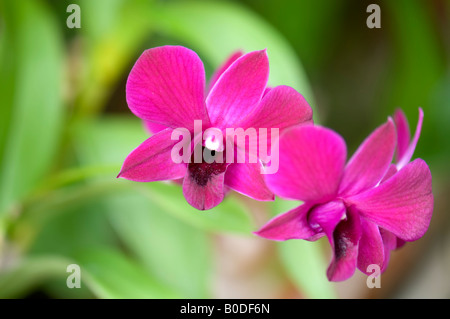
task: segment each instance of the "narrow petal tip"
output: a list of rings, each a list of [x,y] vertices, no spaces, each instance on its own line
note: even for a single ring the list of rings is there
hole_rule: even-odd
[[[386,130],[395,131],[395,122],[393,118],[391,117],[393,116],[388,116],[387,121],[384,125],[386,126]]]
[[[418,108],[419,112],[419,117],[423,117],[424,115],[423,109],[420,107]]]

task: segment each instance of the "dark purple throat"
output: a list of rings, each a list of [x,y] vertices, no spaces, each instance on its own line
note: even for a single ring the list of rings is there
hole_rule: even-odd
[[[225,161],[225,152],[220,153],[215,151],[211,151],[204,147],[202,147],[203,152],[209,153],[210,157],[216,159],[210,163],[206,162],[202,156],[202,163],[194,163],[194,156],[191,157],[191,161],[188,165],[188,169],[191,177],[199,186],[206,186],[211,178],[216,175],[221,174],[225,172],[228,165]],[[223,163],[217,162],[215,160],[220,161],[219,158],[221,158]],[[211,162],[211,160],[208,161]]]

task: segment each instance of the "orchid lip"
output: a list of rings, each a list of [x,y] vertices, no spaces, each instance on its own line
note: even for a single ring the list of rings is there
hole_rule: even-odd
[[[202,148],[204,156],[203,157],[203,161],[199,163],[192,161],[188,165],[188,169],[190,177],[194,180],[197,185],[202,186],[207,186],[208,182],[214,175],[218,175],[224,173],[229,165],[220,160],[216,160],[216,157],[222,158],[222,153],[211,150],[203,146]],[[210,154],[209,158],[204,155],[208,153]]]
[[[340,222],[346,220],[347,216],[344,201],[337,199],[339,200],[335,200],[323,203],[320,203],[314,206],[309,210],[308,216],[308,220],[309,226],[317,233],[325,232],[328,227],[327,225],[331,219],[335,220],[336,225]]]

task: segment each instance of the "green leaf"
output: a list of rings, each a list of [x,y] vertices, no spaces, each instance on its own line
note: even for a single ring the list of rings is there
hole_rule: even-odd
[[[337,46],[341,40],[338,33],[346,26],[344,19],[346,19],[347,5],[341,2],[333,0],[309,1],[301,1],[283,0],[273,1],[245,0],[244,2],[252,9],[259,13],[280,31],[287,38],[298,53],[307,70],[315,71],[336,53],[334,49],[329,49]],[[326,41],[318,41],[318,39],[326,39]]]
[[[212,272],[211,258],[211,239],[206,233],[188,225],[167,214],[164,208],[159,207],[145,197],[132,192],[122,193],[109,199],[106,203],[112,224],[126,246],[159,281],[178,292],[185,298],[207,298],[210,294],[209,280]]]
[[[216,208],[207,212],[198,211],[187,204],[179,185],[160,182],[150,183],[140,183],[117,179],[116,174],[109,176],[112,184],[125,186],[121,193],[115,193],[104,201],[113,226],[129,250],[160,280],[186,297],[193,298],[201,298],[209,295],[209,280],[211,273],[211,255],[210,238],[204,231],[235,232],[249,234],[254,230],[252,220],[238,201],[233,198],[228,198]],[[120,168],[120,164],[128,154],[147,137],[140,120],[129,118],[103,118],[96,121],[90,121],[79,125],[75,133],[79,158],[84,164],[109,165],[117,163],[117,173]]]
[[[25,296],[39,286],[51,279],[57,278],[58,279],[64,278],[68,275],[66,271],[68,265],[74,263],[69,259],[57,256],[42,255],[37,257],[28,257],[17,262],[19,263],[10,268],[3,269],[0,273],[0,299],[9,298],[20,298]]]
[[[423,107],[425,115],[429,112],[430,97],[439,82],[445,74],[445,59],[433,21],[434,16],[430,9],[433,7],[424,2],[399,0],[386,2],[386,13],[390,15],[394,49],[393,63],[388,76],[389,81],[385,87],[390,91],[385,103],[391,111],[394,107],[401,107],[409,118],[417,115],[417,107]],[[432,122],[425,121],[423,131],[433,130]]]
[[[56,209],[44,222],[39,218],[40,223],[30,221],[32,226],[28,228],[25,236],[30,236],[30,233],[37,232],[36,237],[31,239],[32,247],[27,251],[27,255],[44,255],[55,254],[69,258],[73,261],[77,252],[95,245],[102,245],[112,247],[119,245],[116,235],[109,222],[107,213],[105,209],[99,202],[97,198],[91,202],[81,201],[82,205],[77,205],[80,199]],[[93,293],[84,285],[79,289],[68,289],[65,283],[48,278],[39,289],[43,291],[51,298],[60,298],[67,299],[80,298],[85,299],[94,297]],[[47,210],[40,213],[38,213],[40,218],[42,214],[47,214]],[[19,238],[24,237],[23,232]]]
[[[8,229],[9,237],[21,250],[26,251],[33,243],[37,236],[47,224],[55,218],[65,215],[70,212],[78,211],[86,207],[85,205],[95,204],[101,197],[112,193],[126,190],[127,188],[122,185],[108,181],[95,181],[95,183],[83,183],[45,193],[36,197],[31,198],[24,203],[21,214],[16,219],[11,221]],[[84,215],[87,225],[96,219],[88,215]]]
[[[136,0],[132,1],[118,0],[80,0],[80,6],[82,15],[80,32],[85,42],[83,57],[83,76],[80,85],[80,93],[76,105],[77,115],[83,116],[97,114],[104,108],[108,98],[120,77],[127,72],[125,68],[133,63],[140,53],[139,49],[146,38],[150,36],[153,30],[153,21],[150,15],[152,11],[153,1],[147,0]]]
[[[165,33],[186,43],[202,55],[215,67],[223,63],[229,54],[236,50],[241,49],[247,52],[267,48],[271,68],[269,79],[269,85],[289,85],[299,91],[309,102],[313,110],[315,105],[312,92],[302,66],[294,50],[281,34],[273,27],[251,11],[234,2],[191,1],[187,2],[172,2],[160,6],[158,13],[153,16],[157,21],[156,25]]]
[[[84,290],[84,284],[99,298],[180,298],[180,296],[158,282],[139,264],[117,251],[103,248],[81,250],[74,259],[50,255],[32,256],[18,261],[16,265],[0,272],[0,298],[17,298],[24,297],[35,289],[41,287],[50,282],[58,286],[58,290],[68,289],[66,280],[70,274],[67,270],[67,265],[76,264],[80,266],[80,273],[81,285]]]
[[[336,298],[336,294],[333,283],[329,282],[326,275],[328,264],[323,249],[320,242],[310,242],[302,240],[289,240],[289,241],[277,243],[278,250],[280,254],[280,259],[287,273],[300,292],[306,295],[307,298]],[[273,212],[277,215],[300,205],[302,202],[294,201],[288,201],[277,198],[272,207]]]
[[[81,279],[98,298],[109,299],[130,299],[153,298],[165,299],[170,298],[180,298],[180,296],[157,281],[140,265],[120,252],[103,248],[96,249],[87,249],[79,253],[76,260],[79,264],[81,271]]]
[[[327,265],[326,259],[324,255],[322,247],[319,242],[310,242],[302,240],[291,240],[282,243],[278,243],[278,247],[282,263],[296,286],[298,287],[299,291],[305,294],[307,298],[336,298],[336,294],[333,283],[329,282],[326,275]]]
[[[396,106],[403,109],[413,130],[418,117],[418,107],[422,107],[424,112],[424,119],[420,141],[415,152],[415,157],[422,157],[433,166],[431,154],[442,154],[443,149],[448,145],[447,139],[448,133],[448,98],[438,91],[449,91],[449,77],[448,50],[446,56],[442,46],[448,38],[444,33],[438,31],[439,23],[432,5],[426,2],[398,0],[386,2],[386,9],[391,17],[392,33],[395,49],[389,74],[386,74],[390,81],[386,85],[387,92],[385,105],[389,108],[390,113]],[[435,99],[441,94],[440,100]],[[440,9],[444,12],[444,6]],[[447,13],[449,7],[447,2]]]
[[[0,37],[0,148],[0,214],[6,210],[13,202],[19,200],[37,185],[50,168],[55,157],[61,133],[62,124],[64,120],[64,111],[62,103],[62,60],[63,45],[54,18],[47,9],[40,1],[2,1],[0,11],[4,24]]]
[[[132,240],[136,240],[136,245],[130,245],[126,248],[138,258],[130,262],[145,270],[145,274],[136,272],[136,276],[141,276],[144,283],[148,281],[147,277],[151,277],[152,282],[160,282],[157,286],[147,294],[143,293],[145,287],[138,286],[133,291],[133,279],[123,288],[105,283],[106,277],[127,270],[121,269],[108,269],[101,277],[87,269],[89,275],[83,277],[92,292],[99,298],[167,298],[169,289],[160,289],[160,286],[174,287],[185,296],[205,296],[209,263],[209,251],[208,240],[203,233],[192,230],[186,233],[182,227],[178,227],[177,234],[179,248],[175,245],[166,245],[154,236],[162,226],[157,216],[148,224],[147,212],[151,214],[154,210],[148,211],[151,204],[146,198],[134,193],[129,196],[126,188],[104,187],[105,183],[99,180],[92,183],[77,185],[68,189],[59,189],[52,199],[44,199],[44,208],[34,204],[31,210],[25,210],[26,216],[17,223],[15,237],[22,241],[38,230],[39,236],[27,240],[33,243],[29,253],[38,255],[55,254],[66,256],[77,261],[91,262],[91,247],[101,245],[108,247],[117,247],[117,238],[113,236],[108,218],[110,218],[124,243],[128,245]],[[45,290],[59,295],[73,297],[59,283],[46,282]],[[195,247],[196,258],[190,258],[186,253],[193,251]],[[146,261],[152,263],[159,272],[152,272],[153,268],[147,266]],[[94,259],[93,262],[101,268],[105,262]],[[157,255],[153,254],[152,258],[142,259],[148,256],[156,249]],[[173,230],[177,228],[169,222],[167,228]],[[196,281],[199,276],[205,278],[200,283]],[[111,195],[111,201],[106,201],[107,195]],[[112,261],[110,267],[115,267],[116,262]],[[177,267],[182,262],[185,267]],[[121,278],[128,275],[118,274]],[[75,297],[82,293],[77,291]]]
[[[229,194],[222,203],[214,208],[207,211],[200,211],[189,205],[183,195],[181,185],[158,183],[146,185],[150,191],[145,193],[156,204],[162,207],[164,211],[185,222],[204,230],[215,232],[228,232],[237,233],[243,235],[249,235],[255,230],[255,226],[251,217],[247,212],[243,203],[239,201],[239,198],[233,194]]]
[[[76,252],[93,245],[103,245],[114,246],[118,244],[117,238],[109,222],[107,212],[98,199],[98,195],[89,202],[83,201],[77,196],[79,203],[74,202],[63,205],[52,214],[40,225],[34,220],[39,217],[29,220],[33,230],[38,231],[37,237],[31,242],[33,243],[28,253],[36,255],[56,254],[67,257],[74,258]],[[48,212],[42,211],[36,212],[39,216]],[[20,237],[25,237],[22,233]]]

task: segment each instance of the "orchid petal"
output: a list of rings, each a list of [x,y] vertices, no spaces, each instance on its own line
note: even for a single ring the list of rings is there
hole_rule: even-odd
[[[209,85],[209,89],[211,89],[215,84],[221,75],[230,67],[232,63],[242,56],[244,54],[243,52],[239,50],[230,55],[226,61],[215,71],[211,77]]]
[[[333,257],[327,271],[327,276],[330,281],[342,281],[348,279],[353,275],[357,265],[358,249],[358,245],[361,235],[361,226],[360,219],[358,214],[349,209],[347,212],[347,219],[340,222],[335,229],[332,237],[328,237],[333,250]]]
[[[380,183],[383,183],[398,172],[397,171],[396,165],[392,164],[391,163],[386,173],[383,177]]]
[[[413,139],[398,161],[397,165],[397,169],[399,169],[399,170],[405,166],[411,159],[415,150],[418,141],[420,136],[423,120],[423,115],[424,117],[423,111],[420,107],[419,110],[419,117],[415,133]]]
[[[281,137],[279,143],[279,151],[280,163],[278,171],[273,174],[268,174],[265,176],[267,185],[273,192],[281,197],[306,201],[310,201],[323,202],[331,199],[336,195],[343,171],[346,158],[346,146],[344,141],[341,136],[329,129],[321,127],[309,125],[293,127],[286,131]]]
[[[357,266],[360,271],[368,275],[369,275],[373,272],[368,272],[368,266],[374,264],[378,265],[380,269],[383,267],[385,259],[385,254],[383,242],[382,237],[380,233],[379,227],[375,224],[371,222],[361,218],[361,224],[362,232],[361,237],[359,243],[359,248]]]
[[[308,103],[301,94],[294,89],[288,86],[277,86],[268,91],[257,108],[244,119],[239,126],[245,128],[251,127],[258,128],[279,128],[281,133],[283,129],[302,123],[308,122],[312,122],[312,110]]]
[[[126,86],[126,91],[128,106],[134,114],[144,120],[153,122],[173,128],[183,127],[192,130],[195,119],[209,122],[204,101],[205,78],[203,64],[195,52],[180,46],[163,46],[146,50],[137,61],[130,73]]]
[[[308,217],[308,221],[311,227],[318,232],[322,232],[331,238],[336,227],[341,220],[345,219],[346,215],[346,208],[341,200],[337,200],[322,204],[317,206],[312,209]]]
[[[392,233],[382,228],[379,228],[383,243],[384,249],[384,259],[382,269],[381,267],[381,272],[384,272],[388,265],[389,264],[390,256],[391,251],[397,248],[397,242],[398,238]]]
[[[396,126],[397,132],[397,144],[396,161],[398,162],[400,158],[402,158],[406,151],[410,142],[410,135],[409,124],[407,119],[404,113],[401,109],[397,109],[394,114],[394,121]]]
[[[118,176],[129,180],[141,182],[146,182],[177,179],[183,177],[186,171],[186,164],[178,164],[173,161],[171,155],[172,148],[178,141],[171,140],[172,129],[166,129],[149,138],[145,141],[129,154],[125,160],[121,170]]]
[[[398,249],[402,247],[406,244],[406,241],[402,239],[398,238],[397,239],[396,243],[397,243],[396,249]]]
[[[266,50],[249,52],[233,62],[220,77],[212,88],[206,100],[207,109],[213,126],[220,128],[234,127],[240,120],[250,113],[260,100],[262,96],[267,83],[269,71],[269,64]]]
[[[347,209],[341,200],[335,200],[315,207],[311,211],[308,218],[309,224],[314,230],[324,234],[328,237],[333,253],[333,257],[327,272],[329,280],[334,281],[344,280],[351,276],[355,270],[358,240],[360,235],[358,231],[357,225],[352,222],[359,219],[358,215],[354,216],[347,216]],[[356,232],[352,229],[356,227]]]
[[[167,126],[160,124],[148,121],[143,121],[144,125],[145,128],[147,132],[153,135],[167,128]]]
[[[339,193],[346,196],[353,195],[373,187],[379,183],[388,169],[392,159],[396,143],[396,133],[394,123],[390,118],[386,123],[377,128],[361,145],[349,161],[345,169],[344,175],[340,186]]]
[[[397,238],[393,233],[382,228],[378,228],[380,229],[380,234],[381,234],[384,246],[389,250],[393,250],[397,248]]]
[[[278,215],[265,224],[259,231],[255,232],[256,235],[268,239],[278,241],[283,241],[291,239],[309,239],[317,234],[309,225],[307,219],[308,213],[313,204],[310,203],[305,203],[285,213]]]
[[[265,201],[274,201],[274,195],[266,186],[261,169],[263,168],[261,162],[253,163],[249,163],[233,163],[228,166],[225,176],[225,185],[236,191],[256,200]]]
[[[267,94],[262,99],[260,103],[238,126],[245,129],[253,127],[257,129],[259,143],[266,143],[266,150],[271,149],[272,135],[272,129],[277,128],[280,136],[285,129],[298,124],[312,124],[312,109],[302,95],[292,88],[287,86],[278,86],[269,90]],[[258,149],[258,156],[265,162],[267,162],[267,153]],[[267,129],[267,131],[261,131],[261,129]]]
[[[431,219],[433,208],[432,180],[430,171],[426,163],[422,159],[417,159],[410,163],[386,181],[375,188],[346,199],[347,204],[355,205],[364,217],[372,221],[381,227],[393,233],[398,237],[406,241],[413,241],[422,237],[428,228]]]
[[[224,182],[224,173],[218,174],[211,174],[206,184],[202,185],[198,184],[194,178],[190,174],[189,170],[187,170],[186,175],[184,179],[182,187],[184,196],[189,204],[195,208],[201,210],[208,210],[216,206],[221,203],[225,195]]]
[[[263,97],[269,93],[272,88],[272,87],[267,86],[264,91],[263,93]]]

